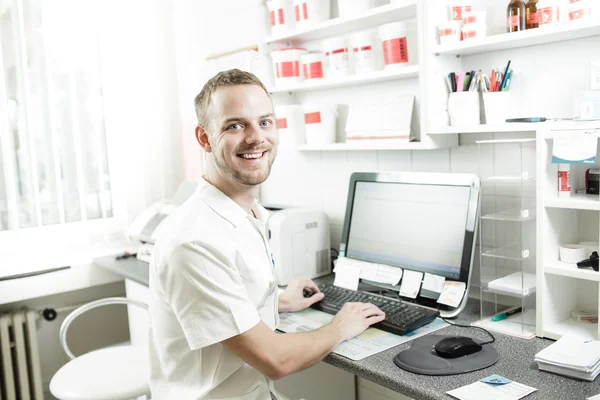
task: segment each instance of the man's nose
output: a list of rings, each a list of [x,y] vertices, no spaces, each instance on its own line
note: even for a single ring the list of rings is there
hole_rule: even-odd
[[[263,142],[264,140],[264,135],[261,129],[257,126],[253,124],[251,124],[247,127],[246,131],[245,140],[247,144],[259,144]]]

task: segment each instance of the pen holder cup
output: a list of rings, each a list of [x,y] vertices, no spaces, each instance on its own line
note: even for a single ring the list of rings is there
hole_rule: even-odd
[[[511,110],[510,108],[512,104],[511,93],[510,91],[506,91],[502,92],[486,92],[482,93],[483,99],[485,118],[485,124],[501,124],[505,123],[507,118],[511,118]]]
[[[480,101],[479,92],[474,91],[472,92],[454,92],[449,94],[447,109],[450,119],[450,126],[465,126],[480,125]]]

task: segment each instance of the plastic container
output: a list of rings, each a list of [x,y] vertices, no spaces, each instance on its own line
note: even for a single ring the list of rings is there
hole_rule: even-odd
[[[302,80],[302,75],[300,66],[301,64],[301,57],[307,53],[306,49],[298,48],[287,48],[271,52],[271,56],[273,63],[274,70],[275,84],[280,84],[288,82],[298,81]]]
[[[349,51],[346,39],[344,38],[333,38],[325,41],[324,43],[327,68],[327,78],[337,78],[351,74],[349,56]]]
[[[339,16],[342,18],[346,18],[358,15],[366,11],[375,6],[375,0],[338,0],[338,4]]]
[[[464,40],[475,38],[484,37],[487,35],[487,26],[480,24],[466,24],[468,25],[463,25],[462,30],[462,36]]]
[[[283,105],[281,106],[276,106],[274,110],[276,115],[276,122],[279,134],[280,144],[283,146],[305,144],[306,140],[304,128],[304,117],[301,105]]]
[[[447,108],[450,119],[450,126],[471,126],[480,124],[480,105],[479,92],[474,91],[470,92],[454,92],[449,94]]]
[[[271,35],[276,36],[281,35],[295,28],[292,13],[292,0],[268,0],[266,3],[270,14],[271,30]]]
[[[302,29],[313,26],[319,23],[330,19],[331,0],[293,0],[293,4],[296,26],[297,28]]]
[[[373,72],[375,68],[373,49],[373,42],[372,35],[369,31],[355,34],[351,37],[352,53],[354,57],[354,62],[356,74],[360,74]]]
[[[571,189],[570,182],[571,184],[570,173],[570,164],[558,164],[558,197],[571,197]]]
[[[418,59],[416,37],[416,21],[402,21],[383,25],[379,27],[379,35],[382,42],[385,69],[400,67],[416,64]]]
[[[453,21],[448,21],[438,26],[439,38],[439,44],[444,45],[451,44],[460,42],[462,33],[462,20],[451,20]]]
[[[450,20],[463,20],[463,13],[472,11],[472,0],[453,0],[450,5]]]
[[[323,103],[306,103],[301,106],[304,114],[304,122],[306,141],[307,144],[312,145],[331,144],[336,142],[337,104]]]
[[[463,16],[462,20],[464,25],[471,24],[479,24],[486,25],[486,17],[487,13],[484,11],[467,11],[462,14]]]
[[[555,26],[560,23],[560,9],[559,2],[552,0],[539,0],[537,6],[538,12],[538,16],[539,28],[544,27]]]
[[[568,18],[570,22],[588,20],[593,17],[597,17],[597,0],[571,0],[568,9]]]
[[[304,55],[301,57],[303,74],[305,80],[314,79],[320,79],[324,78],[324,53],[310,53]]]

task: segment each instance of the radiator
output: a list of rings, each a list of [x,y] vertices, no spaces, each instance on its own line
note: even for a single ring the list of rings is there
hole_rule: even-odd
[[[20,311],[0,316],[0,400],[43,400],[42,380],[36,328],[37,312],[33,311]]]

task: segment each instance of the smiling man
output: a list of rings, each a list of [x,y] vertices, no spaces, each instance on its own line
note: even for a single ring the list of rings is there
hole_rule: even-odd
[[[324,297],[310,279],[292,281],[279,297],[266,231],[267,211],[257,203],[258,185],[266,180],[277,154],[278,137],[271,98],[264,86],[254,75],[238,70],[229,70],[218,74],[207,82],[195,101],[198,122],[196,137],[207,156],[207,166],[196,193],[170,216],[159,233],[150,267],[150,354],[152,399],[157,400],[225,399],[264,400],[281,398],[274,392],[272,381],[316,364],[342,342],[363,332],[367,327],[384,319],[384,314],[374,305],[362,303],[347,303],[328,325],[308,333],[278,334],[274,332],[279,320],[278,312],[301,311]],[[309,299],[303,296],[304,290],[314,293]]]

